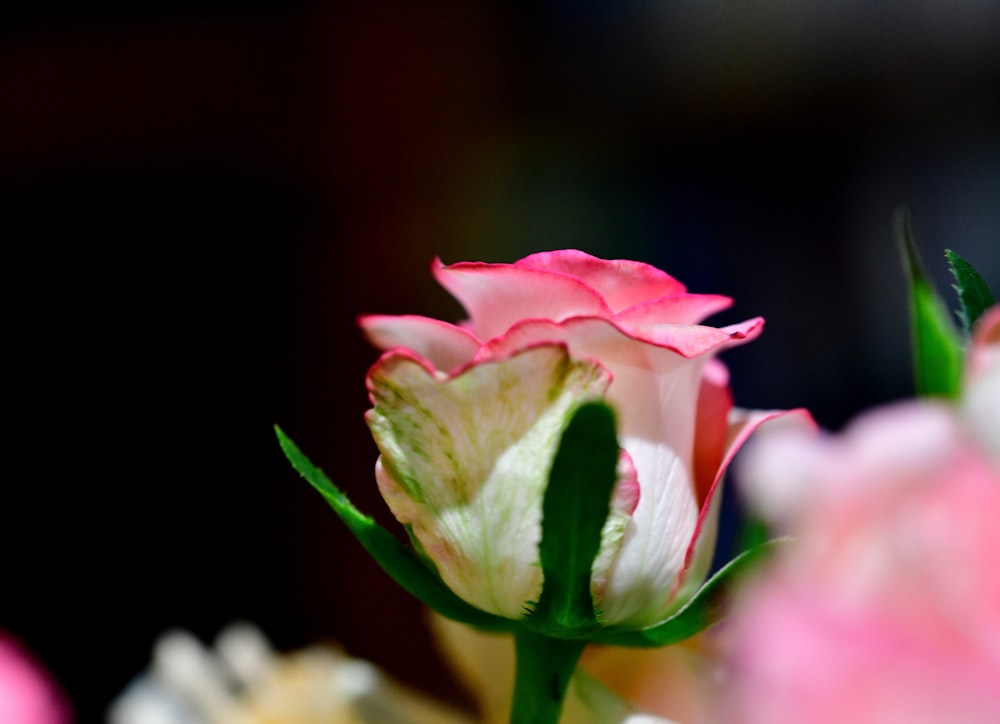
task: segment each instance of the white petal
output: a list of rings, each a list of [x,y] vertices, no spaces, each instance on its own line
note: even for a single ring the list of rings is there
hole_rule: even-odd
[[[369,387],[375,408],[368,412],[368,422],[382,455],[378,479],[386,501],[399,521],[408,524],[445,581],[458,595],[481,609],[513,618],[524,616],[526,602],[537,599],[541,584],[538,554],[542,497],[559,437],[570,413],[581,401],[602,396],[610,379],[605,370],[595,362],[572,359],[563,345],[545,345],[526,350],[507,358],[476,364],[450,379],[440,379],[418,359],[403,353],[385,355],[369,374]]]

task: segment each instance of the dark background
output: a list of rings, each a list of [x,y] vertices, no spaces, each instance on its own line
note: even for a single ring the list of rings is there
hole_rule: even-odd
[[[454,319],[462,313],[428,275],[430,259],[510,261],[533,251],[569,247],[657,264],[698,291],[730,294],[737,302],[718,324],[761,314],[769,321],[763,338],[728,355],[737,402],[746,407],[809,407],[822,424],[833,429],[867,406],[910,395],[903,279],[889,224],[896,204],[910,205],[918,242],[941,287],[949,292],[942,248],[956,248],[1000,290],[1000,7],[992,3],[783,3],[753,2],[327,3],[257,2],[36,3],[0,11],[0,215],[5,297],[5,466],[0,499],[0,626],[26,642],[69,692],[80,721],[99,721],[108,702],[146,664],[154,637],[169,627],[186,627],[207,640],[235,618],[255,620],[282,649],[330,639],[430,692],[454,696],[415,605],[375,568],[322,502],[281,459],[270,426],[277,421],[363,508],[388,523],[371,474],[376,452],[363,423],[365,370],[375,357],[354,326],[360,312],[421,313]]]

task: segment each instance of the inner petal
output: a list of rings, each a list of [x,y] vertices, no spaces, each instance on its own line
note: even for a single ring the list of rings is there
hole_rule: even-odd
[[[671,295],[681,294],[686,291],[684,285],[663,271],[645,263],[626,260],[605,260],[577,250],[562,250],[533,254],[514,263],[518,268],[543,270],[562,273],[579,279],[600,293],[612,310],[616,312],[648,300]]]
[[[599,293],[580,280],[565,275],[504,264],[462,263],[444,266],[437,262],[433,270],[438,282],[459,300],[469,315],[469,327],[483,341],[502,335],[517,322],[526,319],[549,319],[558,321],[574,316],[587,315],[610,317],[612,312]]]

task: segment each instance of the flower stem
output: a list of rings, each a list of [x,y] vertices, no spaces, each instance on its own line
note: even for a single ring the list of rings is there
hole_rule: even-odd
[[[515,634],[516,656],[516,669],[515,688],[510,720],[511,724],[554,724],[558,723],[569,681],[586,642],[581,640],[559,639],[549,637],[526,630],[520,630]]]

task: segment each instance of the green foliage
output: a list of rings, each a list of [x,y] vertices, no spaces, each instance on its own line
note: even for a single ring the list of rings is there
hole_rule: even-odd
[[[957,313],[966,332],[971,332],[972,327],[984,311],[996,303],[993,295],[983,279],[973,267],[966,260],[953,250],[947,249],[945,255],[949,263],[950,270],[956,281],[953,287],[958,294],[960,307]]]
[[[948,311],[924,270],[910,231],[908,213],[900,210],[896,218],[896,229],[910,289],[910,298],[913,364],[917,393],[924,396],[956,397],[959,391],[963,360],[962,343]]]
[[[617,475],[618,445],[613,411],[604,402],[581,405],[567,425],[554,460],[543,504],[542,538],[539,549],[544,578],[542,593],[529,616],[519,622],[484,612],[461,599],[447,587],[418,553],[355,508],[341,491],[276,427],[279,444],[292,465],[323,497],[381,567],[409,593],[448,618],[485,630],[514,632],[537,648],[557,647],[554,640],[598,643],[636,647],[657,647],[676,643],[696,634],[717,622],[723,616],[726,594],[731,586],[775,541],[759,544],[737,556],[705,583],[689,602],[663,623],[638,631],[601,626],[591,593],[591,570],[600,546],[601,532],[609,513],[610,501]]]
[[[539,551],[544,574],[543,590],[529,617],[516,622],[475,608],[453,593],[419,554],[358,510],[318,467],[276,426],[277,439],[290,463],[323,497],[383,570],[408,592],[444,616],[484,630],[534,632],[533,636],[639,647],[654,647],[677,643],[716,623],[722,617],[725,594],[732,582],[775,542],[762,543],[736,557],[705,583],[692,600],[662,624],[635,632],[600,625],[590,588],[592,563],[599,550],[601,533],[608,515],[616,474],[618,451],[613,410],[602,402],[582,405],[567,424],[554,460],[543,504],[543,530]]]
[[[513,622],[509,620],[483,611],[469,604],[451,591],[421,559],[418,554],[369,517],[361,513],[318,467],[311,462],[279,427],[274,426],[280,446],[291,464],[324,498],[358,540],[388,575],[408,592],[436,611],[449,618],[486,630],[511,630]]]
[[[596,402],[582,405],[575,413],[564,431],[552,467],[543,502],[542,535],[539,550],[544,576],[543,590],[527,622],[531,626],[563,635],[596,630],[599,626],[591,592],[591,570],[601,545],[601,531],[608,517],[611,495],[615,484],[619,447],[616,436],[614,412],[605,404]]]

